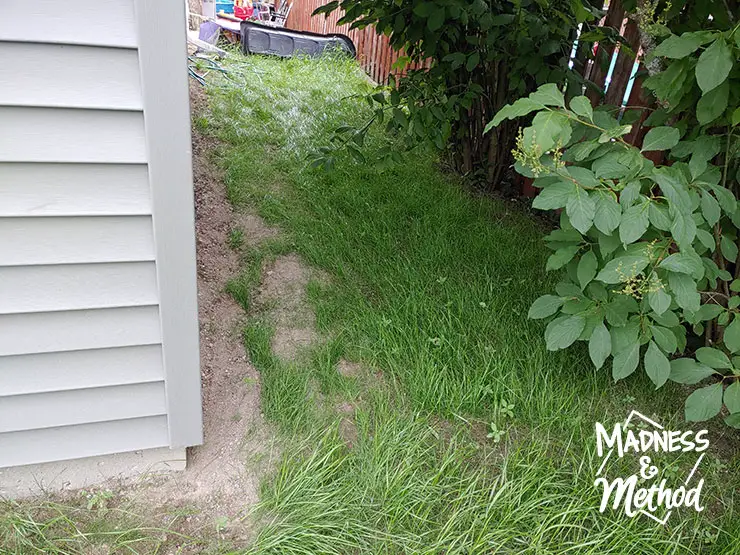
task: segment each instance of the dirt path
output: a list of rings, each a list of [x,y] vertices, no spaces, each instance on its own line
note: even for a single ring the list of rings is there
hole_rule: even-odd
[[[185,532],[216,526],[232,540],[247,539],[251,532],[242,518],[257,501],[259,482],[266,469],[273,467],[279,455],[274,435],[261,414],[259,372],[248,362],[241,335],[245,315],[243,310],[225,290],[226,283],[239,273],[239,255],[228,246],[229,232],[238,226],[249,241],[259,241],[274,235],[276,231],[268,227],[256,216],[236,217],[227,199],[221,171],[211,160],[212,151],[219,145],[214,139],[205,136],[193,128],[193,164],[195,197],[200,345],[204,429],[204,445],[189,449],[187,470],[165,477],[151,477],[138,482],[132,497],[152,508],[159,507],[171,512],[174,506],[195,508],[186,519]],[[191,83],[191,102],[194,116],[205,110],[206,99],[201,88]]]
[[[222,536],[236,544],[246,545],[253,535],[252,522],[244,517],[258,500],[258,487],[266,472],[278,462],[280,451],[274,431],[260,411],[260,375],[246,355],[241,334],[247,316],[240,305],[225,291],[226,284],[241,272],[239,250],[228,247],[231,230],[241,230],[245,245],[254,248],[279,234],[279,230],[268,226],[255,214],[234,212],[227,198],[222,172],[211,158],[219,145],[216,139],[205,136],[193,127],[193,167],[195,194],[196,233],[204,437],[204,444],[189,450],[188,467],[183,473],[138,480],[132,495],[137,502],[171,514],[175,508],[188,509],[188,516],[175,528],[186,534],[197,536],[216,527]],[[268,318],[274,327],[273,352],[285,361],[296,360],[302,350],[322,340],[317,332],[315,315],[307,300],[306,287],[311,279],[329,279],[309,268],[295,253],[279,256],[263,268],[252,311]],[[201,88],[191,82],[191,105],[194,119],[207,111],[207,100]],[[355,369],[349,366],[339,370],[351,374]]]

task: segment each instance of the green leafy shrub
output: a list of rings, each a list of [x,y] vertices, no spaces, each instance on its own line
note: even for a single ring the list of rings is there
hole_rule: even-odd
[[[377,152],[381,165],[393,160],[400,162],[398,149],[411,149],[424,141],[433,144],[439,149],[449,149],[449,157],[456,169],[488,184],[498,184],[511,161],[510,153],[516,135],[517,125],[508,123],[484,136],[483,129],[492,116],[506,104],[547,82],[568,80],[574,88],[583,85],[583,78],[568,66],[578,24],[586,30],[603,14],[586,0],[513,0],[399,0],[395,2],[379,2],[375,0],[335,0],[316,10],[316,15],[342,9],[344,13],[339,22],[358,28],[374,25],[378,33],[389,36],[390,46],[407,54],[399,60],[399,68],[412,61],[424,64],[425,70],[412,70],[392,83],[389,91],[382,87],[366,98],[374,110],[373,120],[384,124],[399,140]],[[346,148],[359,162],[364,162],[363,145],[368,125],[363,127],[342,126],[338,129],[335,144]],[[584,59],[589,51],[586,40],[580,40],[579,49]],[[316,165],[326,163],[330,149],[316,159]]]
[[[645,122],[651,126],[640,149],[622,139],[631,129],[628,114],[618,119],[619,111],[612,107],[593,107],[585,96],[576,96],[568,104],[559,86],[551,83],[503,108],[488,126],[493,128],[503,121],[535,113],[529,126],[520,131],[514,155],[518,172],[531,177],[542,190],[532,206],[545,210],[560,210],[560,226],[545,238],[553,252],[546,263],[549,270],[565,270],[554,294],[543,295],[531,306],[529,317],[549,320],[544,334],[548,350],[565,349],[577,341],[586,341],[593,364],[600,369],[611,356],[612,375],[616,381],[632,375],[640,364],[658,389],[669,380],[698,387],[686,399],[685,414],[688,421],[704,421],[724,411],[726,424],[740,428],[740,263],[738,256],[740,209],[737,202],[740,131],[740,24],[724,30],[712,28],[672,35],[664,25],[657,25],[659,43],[647,60],[662,67],[644,82],[654,92],[662,105]],[[664,151],[666,163],[656,165],[644,153]]]

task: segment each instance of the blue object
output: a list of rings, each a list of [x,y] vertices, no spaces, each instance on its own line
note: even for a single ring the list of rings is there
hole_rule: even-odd
[[[224,12],[228,14],[234,14],[234,6],[233,2],[220,2],[216,1],[216,13]]]

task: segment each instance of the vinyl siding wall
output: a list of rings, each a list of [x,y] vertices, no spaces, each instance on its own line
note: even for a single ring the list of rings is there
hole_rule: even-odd
[[[143,89],[137,0],[3,0],[0,4],[0,162],[0,468],[166,446],[178,447],[199,443],[199,403],[190,409],[196,413],[187,430],[173,433],[173,399],[166,394],[181,377],[198,400],[197,351],[192,224],[192,202],[177,206],[183,216],[154,213],[150,153],[158,140],[145,126],[147,111]],[[192,236],[182,238],[186,269],[193,273],[182,277],[184,301],[191,319],[181,340],[188,343],[186,367],[165,368],[162,296],[168,296],[158,252],[173,245],[156,244],[154,218],[159,217],[163,226],[179,216]],[[175,54],[184,56],[184,44],[174,44]],[[162,0],[171,7],[182,7],[180,0]],[[191,182],[185,179],[175,185],[191,189]]]

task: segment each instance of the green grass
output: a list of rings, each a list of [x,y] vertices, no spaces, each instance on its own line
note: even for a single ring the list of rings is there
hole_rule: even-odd
[[[717,538],[717,529],[710,524],[683,518],[667,532],[638,520],[604,518],[593,509],[590,462],[550,452],[542,441],[526,442],[504,454],[488,451],[461,431],[448,440],[441,440],[429,420],[418,415],[400,414],[392,407],[374,408],[358,416],[361,440],[349,451],[334,430],[305,438],[284,461],[277,476],[263,494],[263,509],[277,516],[263,530],[249,553],[332,553],[499,553],[658,554],[688,552],[704,538]],[[737,547],[736,527],[715,540],[714,553],[733,553]]]
[[[329,284],[312,283],[307,290],[323,335],[331,339],[297,363],[280,362],[270,351],[271,326],[258,315],[245,331],[245,344],[262,375],[263,411],[294,439],[276,477],[266,483],[260,510],[266,523],[249,553],[740,553],[734,496],[740,474],[736,438],[722,428],[712,429],[712,440],[725,446],[721,460],[715,448],[703,470],[708,511],[700,515],[683,510],[665,529],[644,518],[628,519],[615,512],[597,513],[593,422],[615,423],[635,408],[678,430],[685,426],[680,409],[684,392],[669,386],[656,393],[643,375],[614,385],[606,371],[593,371],[584,348],[555,353],[545,351],[541,325],[525,319],[530,302],[553,286],[554,278],[544,273],[543,230],[527,212],[505,202],[470,194],[456,177],[442,173],[433,152],[416,151],[385,172],[341,156],[332,172],[308,169],[306,159],[319,147],[327,145],[336,126],[362,123],[368,114],[358,96],[370,89],[354,63],[340,60],[272,60],[252,56],[229,65],[235,84],[223,81],[211,88],[212,108],[208,129],[230,145],[220,153],[230,199],[235,206],[256,209],[269,224],[281,227],[286,241],[306,262],[330,274]],[[340,430],[340,417],[321,409],[324,395],[354,403],[357,433],[349,448]],[[382,371],[383,379],[370,372],[354,381],[339,377],[333,367],[342,356]],[[499,444],[486,437],[488,423],[506,431]],[[389,142],[380,131],[369,136],[370,151]],[[515,404],[511,418],[498,409],[502,400]],[[676,468],[692,464],[683,458]],[[244,270],[254,277],[254,264]]]
[[[186,545],[194,549],[200,544],[200,552],[205,550],[199,541],[174,532],[169,528],[178,517],[168,515],[155,527],[150,520],[139,515],[109,492],[82,492],[78,497],[69,499],[64,503],[48,501],[13,502],[0,500],[0,553],[11,555],[49,554],[56,555],[104,553],[118,554],[143,553],[150,554],[168,552]],[[112,502],[118,506],[108,506]]]
[[[418,150],[383,172],[340,155],[333,171],[309,170],[305,161],[317,147],[329,145],[333,129],[348,123],[363,123],[368,108],[356,96],[371,89],[354,62],[339,59],[285,60],[235,56],[226,63],[232,78],[210,84],[212,114],[197,116],[198,129],[218,136],[226,145],[215,154],[226,172],[228,198],[238,210],[257,211],[269,224],[281,227],[281,236],[254,248],[237,229],[229,235],[229,246],[239,253],[243,269],[226,288],[251,316],[243,332],[248,355],[259,369],[263,413],[283,431],[284,456],[277,470],[265,480],[254,520],[256,535],[250,544],[229,552],[215,530],[199,533],[202,539],[181,538],[166,529],[178,529],[174,517],[156,520],[161,528],[123,508],[87,507],[85,498],[66,504],[0,503],[0,554],[174,553],[185,543],[192,552],[289,555],[360,554],[582,554],[595,555],[740,554],[740,515],[735,504],[740,481],[737,435],[721,427],[711,427],[712,450],[699,471],[705,480],[703,514],[681,509],[664,528],[643,517],[629,519],[616,512],[598,513],[599,494],[592,485],[597,466],[593,434],[594,421],[613,424],[633,409],[652,415],[668,427],[686,430],[680,406],[686,393],[674,386],[655,391],[643,375],[613,385],[607,371],[593,371],[584,348],[555,353],[545,351],[542,324],[525,319],[529,304],[556,281],[542,270],[547,254],[540,241],[545,230],[523,208],[470,193],[457,177],[443,173],[434,153]],[[262,270],[276,255],[298,252],[307,263],[326,272],[328,279],[309,282],[307,293],[324,340],[293,361],[280,360],[270,348],[275,325],[253,303]],[[363,363],[364,371],[347,378],[336,371],[340,358]],[[661,466],[685,473],[694,461],[684,456],[676,460],[660,459]],[[370,150],[390,143],[385,134],[374,130],[367,143]],[[614,462],[609,472],[633,473],[630,460]],[[504,432],[498,443],[486,436],[491,423]],[[503,400],[514,406],[510,414],[500,408]],[[338,410],[350,403],[355,413]]]

